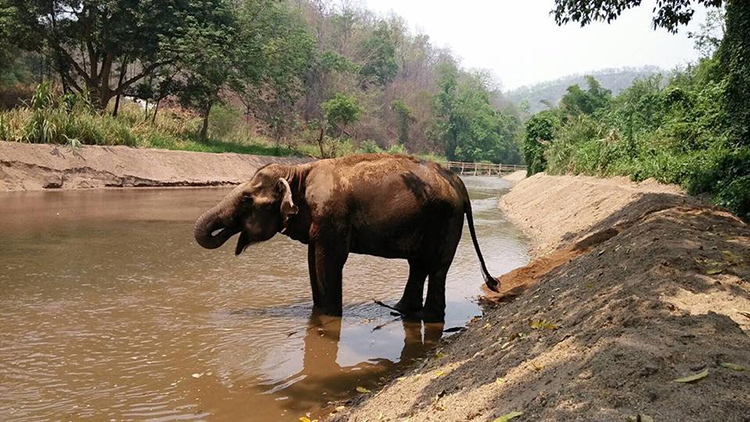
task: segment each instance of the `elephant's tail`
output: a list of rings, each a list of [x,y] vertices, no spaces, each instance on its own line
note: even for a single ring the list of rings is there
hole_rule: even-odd
[[[491,290],[497,292],[499,283],[488,271],[476,236],[473,219],[471,203],[467,192],[466,191],[465,211],[473,244],[481,265],[484,280],[487,287]]]

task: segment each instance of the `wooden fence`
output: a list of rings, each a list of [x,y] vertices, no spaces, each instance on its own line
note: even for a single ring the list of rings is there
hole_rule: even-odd
[[[506,174],[512,173],[521,170],[525,171],[528,168],[524,165],[518,165],[483,163],[457,162],[452,161],[440,162],[441,165],[460,175],[485,176],[495,176],[500,177]]]

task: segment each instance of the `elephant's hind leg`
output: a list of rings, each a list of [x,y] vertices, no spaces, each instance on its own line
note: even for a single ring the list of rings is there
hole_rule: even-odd
[[[425,305],[420,313],[422,319],[426,322],[440,322],[444,321],[445,311],[446,306],[445,293],[446,278],[450,263],[430,272],[429,276],[428,289]]]
[[[415,260],[409,260],[409,277],[402,297],[394,307],[403,313],[409,315],[417,312],[422,309],[424,286],[428,271],[424,264]]]

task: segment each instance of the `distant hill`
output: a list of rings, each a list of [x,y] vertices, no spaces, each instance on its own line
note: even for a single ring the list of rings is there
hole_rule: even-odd
[[[646,77],[658,73],[665,73],[657,66],[647,66],[640,68],[607,69],[563,77],[555,80],[518,88],[505,93],[505,97],[517,106],[521,107],[524,102],[528,103],[529,108],[528,112],[532,114],[547,108],[541,101],[546,101],[556,106],[570,85],[578,84],[585,89],[586,85],[585,76],[590,75],[595,77],[603,87],[610,90],[616,94],[630,86],[635,79]]]

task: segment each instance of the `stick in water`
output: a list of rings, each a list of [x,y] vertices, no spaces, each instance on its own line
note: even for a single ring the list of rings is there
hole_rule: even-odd
[[[394,311],[398,313],[399,315],[404,316],[406,315],[401,311],[380,301],[373,299],[373,301],[374,303],[386,308]]]

